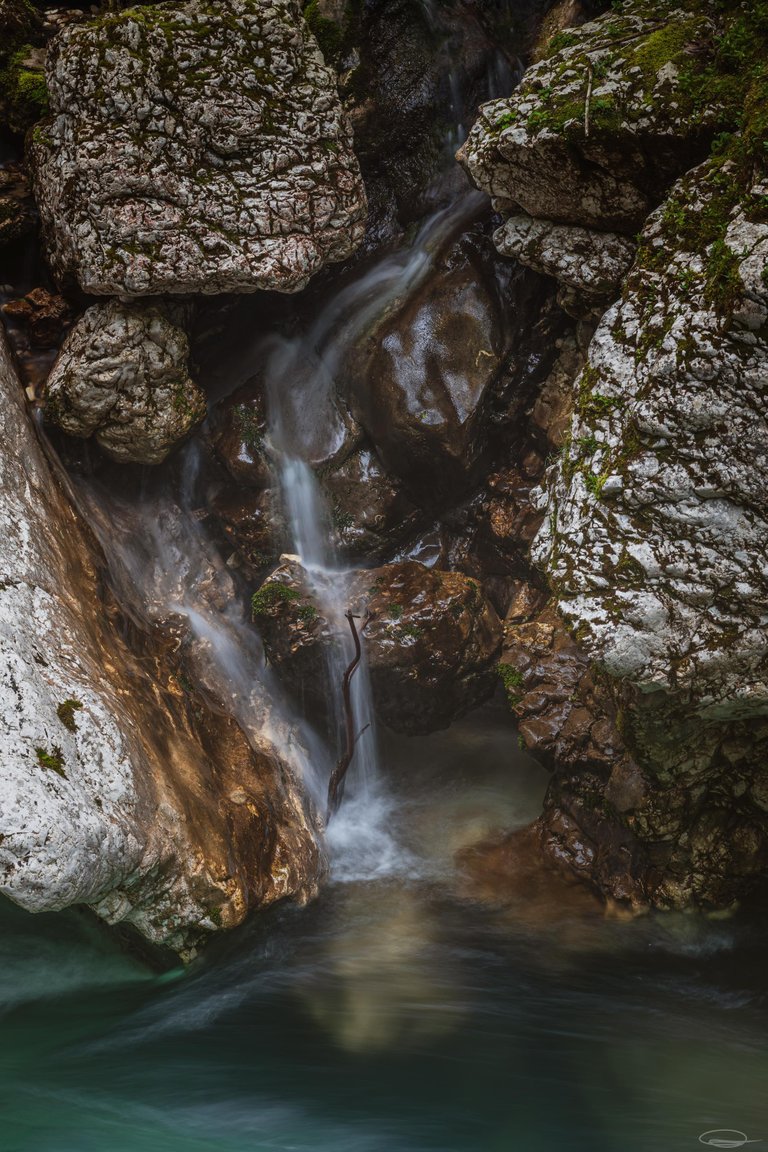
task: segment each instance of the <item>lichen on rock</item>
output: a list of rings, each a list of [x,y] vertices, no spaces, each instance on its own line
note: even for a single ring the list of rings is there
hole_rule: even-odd
[[[298,0],[234,0],[226,5],[189,0],[139,7],[66,27],[50,46],[47,70],[52,116],[32,138],[30,154],[50,262],[57,277],[93,294],[143,296],[170,293],[250,292],[259,289],[298,291],[323,264],[347,257],[362,239],[366,206],[364,190],[333,77],[304,22]]]

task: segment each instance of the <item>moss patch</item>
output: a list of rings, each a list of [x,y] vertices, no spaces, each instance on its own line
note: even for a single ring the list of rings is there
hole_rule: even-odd
[[[55,745],[49,750],[43,747],[36,747],[35,750],[38,765],[43,768],[54,772],[64,779],[68,779],[64,767],[65,760],[62,750],[58,745]]]
[[[73,733],[77,731],[77,725],[75,715],[77,711],[82,710],[83,706],[82,702],[76,699],[67,699],[57,706],[57,716],[66,729]]]

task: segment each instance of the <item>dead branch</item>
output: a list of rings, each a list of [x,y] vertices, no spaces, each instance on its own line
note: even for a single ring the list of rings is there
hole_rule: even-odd
[[[354,717],[351,694],[351,681],[361,661],[362,653],[361,642],[355,622],[357,618],[348,610],[345,615],[350,627],[354,644],[354,655],[344,674],[342,688],[342,693],[345,721],[345,750],[329,780],[326,820],[326,826],[340,806],[343,796],[345,776],[353,758],[357,742],[370,725],[366,725],[356,736],[354,729]],[[366,617],[363,630],[368,621]]]
[[[594,74],[591,63],[588,64],[588,85],[585,106],[585,138],[589,138],[590,132],[590,104],[592,95]]]

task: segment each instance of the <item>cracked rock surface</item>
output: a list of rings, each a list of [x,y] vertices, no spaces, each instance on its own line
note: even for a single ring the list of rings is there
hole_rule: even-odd
[[[107,454],[117,461],[157,464],[206,416],[205,396],[188,374],[189,345],[185,332],[170,321],[158,307],[110,302],[89,307],[68,336],[46,384],[46,414],[70,435],[87,438],[92,435]]]
[[[143,296],[170,293],[209,293],[300,290],[324,264],[346,258],[362,239],[366,207],[364,190],[333,77],[303,19],[299,0],[231,0],[225,5],[190,0],[107,14],[65,28],[51,45],[46,69],[52,115],[35,132],[30,149],[36,192],[51,266],[59,279],[97,295]]]

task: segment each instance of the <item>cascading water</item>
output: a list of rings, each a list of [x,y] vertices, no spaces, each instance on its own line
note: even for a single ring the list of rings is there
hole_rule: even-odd
[[[353,656],[353,644],[346,620],[345,572],[335,547],[330,509],[310,462],[331,456],[343,440],[344,419],[334,385],[348,349],[391,307],[403,303],[423,282],[448,239],[475,214],[484,198],[471,192],[434,214],[426,223],[410,248],[391,254],[333,297],[305,333],[291,340],[271,338],[254,349],[253,359],[265,358],[270,417],[270,442],[293,550],[303,565],[316,601],[339,638],[339,646],[329,649],[327,689],[333,704],[338,747],[343,743],[344,715],[341,687],[345,669]],[[359,878],[403,868],[408,862],[391,834],[393,801],[388,795],[378,771],[375,723],[362,629],[363,658],[352,681],[353,724],[357,739],[343,807],[328,829],[328,843],[335,860],[336,878]]]

